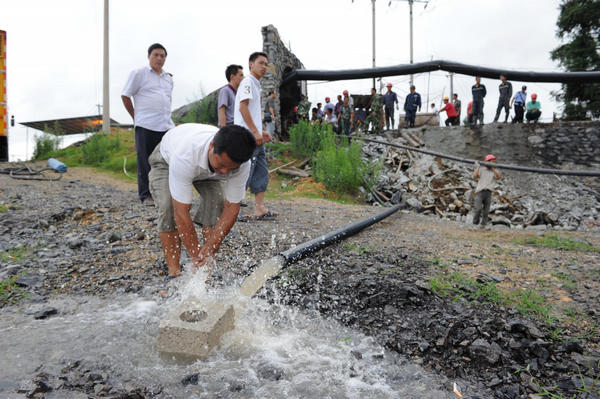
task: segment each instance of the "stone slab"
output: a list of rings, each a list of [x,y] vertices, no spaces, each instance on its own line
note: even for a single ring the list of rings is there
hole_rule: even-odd
[[[229,303],[212,302],[202,301],[197,298],[188,298],[185,302],[174,308],[159,325],[158,344],[158,350],[164,355],[187,358],[205,358],[213,348],[220,345],[222,335],[234,328],[234,318],[235,314],[233,305]],[[186,315],[192,315],[187,319],[191,321],[184,321]]]

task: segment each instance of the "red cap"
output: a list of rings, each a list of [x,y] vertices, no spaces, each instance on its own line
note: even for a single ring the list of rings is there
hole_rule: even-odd
[[[343,93],[344,95],[348,95],[348,90],[344,90]]]
[[[330,101],[330,97],[326,97],[325,100],[326,101]]]
[[[537,94],[535,93],[534,93],[530,96],[534,99],[536,99],[537,98]]]
[[[386,87],[387,86],[388,87],[392,87],[392,83],[387,83]]]
[[[494,160],[498,159],[494,156],[495,155],[489,154],[485,156],[484,161],[487,162],[492,161],[490,160]]]

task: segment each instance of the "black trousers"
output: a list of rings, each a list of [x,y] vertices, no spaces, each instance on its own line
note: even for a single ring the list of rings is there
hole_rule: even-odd
[[[514,106],[515,112],[515,116],[512,121],[512,123],[523,123],[524,111],[523,105],[515,103]]]
[[[135,129],[135,139],[137,158],[137,171],[138,193],[140,201],[143,201],[151,196],[149,189],[148,176],[150,169],[150,167],[148,159],[156,147],[161,141],[166,131],[154,131],[142,127],[136,126]]]
[[[394,108],[392,107],[386,107],[384,108],[385,112],[386,124],[386,129],[388,130],[393,129],[394,121]],[[390,125],[390,121],[391,119],[391,123]]]
[[[474,99],[472,103],[473,124],[477,124],[478,119],[480,124],[484,124],[484,112],[483,114],[484,103],[483,99],[474,100],[476,99]]]
[[[405,126],[407,129],[410,125],[410,127],[414,127],[415,123],[416,115],[416,110],[408,110],[406,111],[405,122]]]
[[[457,116],[451,116],[453,117],[448,117],[445,121],[445,125],[447,126],[454,125],[452,126],[456,126],[458,125],[458,121]]]
[[[537,121],[541,115],[541,111],[537,110],[531,110],[526,112],[526,118],[528,122],[534,120],[532,121]]]
[[[494,122],[498,121],[502,108],[506,109],[505,110],[505,123],[508,119],[509,115],[510,103],[509,105],[510,100],[508,99],[504,99],[500,98],[498,104],[495,117]]]

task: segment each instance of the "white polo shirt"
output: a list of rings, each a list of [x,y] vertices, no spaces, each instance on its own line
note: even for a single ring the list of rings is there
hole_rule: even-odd
[[[234,114],[234,124],[240,126],[250,129],[245,122],[240,111],[240,102],[249,99],[248,105],[249,111],[253,122],[260,133],[263,131],[262,122],[261,97],[261,86],[259,81],[251,74],[243,79],[239,86],[236,94]]]
[[[160,144],[160,153],[169,166],[169,187],[172,198],[184,204],[192,204],[193,182],[199,180],[225,180],[224,189],[226,200],[232,203],[239,203],[244,197],[246,189],[246,183],[250,170],[250,161],[245,162],[237,169],[225,174],[218,174],[210,171],[208,160],[209,145],[218,130],[215,126],[191,123],[180,125],[168,131],[164,136]]]
[[[171,98],[173,87],[173,80],[171,75],[163,70],[160,75],[153,71],[150,66],[145,66],[131,72],[122,93],[125,97],[133,97],[134,103],[134,125],[155,131],[165,131],[174,127],[174,124],[171,118]]]

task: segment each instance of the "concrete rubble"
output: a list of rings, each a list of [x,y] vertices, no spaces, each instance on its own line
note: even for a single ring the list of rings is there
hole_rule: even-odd
[[[476,184],[472,177],[474,166],[424,154],[375,143],[365,142],[362,153],[367,161],[382,160],[382,171],[374,188],[369,192],[365,191],[368,203],[391,204],[405,203],[407,208],[426,214],[435,214],[442,218],[471,223],[474,192]],[[545,175],[505,170],[499,170],[503,177],[498,183],[490,211],[490,220],[493,225],[503,225],[509,228],[523,228],[543,230],[550,228],[560,228],[568,230],[587,230],[600,228],[600,194],[595,187],[589,185],[590,179],[567,176]],[[411,145],[406,137],[391,138],[388,133],[388,137],[376,136],[368,138],[407,146]]]

